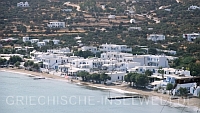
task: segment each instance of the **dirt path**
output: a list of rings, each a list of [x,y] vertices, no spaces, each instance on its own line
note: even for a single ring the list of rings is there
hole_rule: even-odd
[[[75,7],[76,7],[77,12],[78,11],[82,11],[80,9],[80,6],[76,4],[72,4],[69,2],[65,2],[64,5]]]

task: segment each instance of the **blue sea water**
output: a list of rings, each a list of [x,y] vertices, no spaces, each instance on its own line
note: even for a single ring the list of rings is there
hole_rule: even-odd
[[[56,80],[52,79],[45,79],[35,80],[31,77],[20,74],[13,73],[7,72],[0,72],[0,113],[159,113],[163,109],[162,113],[197,113],[189,108],[164,106],[162,106],[167,104],[165,102],[161,102],[157,99],[150,98],[140,99],[135,99],[113,100],[109,100],[107,99],[109,95],[114,96],[124,96],[125,94],[114,91],[100,89],[86,86],[82,86],[77,84],[72,84],[65,81]]]

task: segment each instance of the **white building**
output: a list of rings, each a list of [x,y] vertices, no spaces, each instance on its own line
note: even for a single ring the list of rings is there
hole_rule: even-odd
[[[132,31],[136,30],[141,31],[143,29],[140,27],[130,27],[129,26],[128,31]]]
[[[23,4],[23,2],[19,2],[18,4],[17,2],[17,7],[29,7],[29,3],[28,2],[24,2]]]
[[[164,67],[169,67],[167,57],[164,55],[141,55],[139,56],[143,56],[147,58],[148,59],[144,59],[146,60],[145,63],[146,64],[147,62],[147,66],[154,66],[161,67],[166,68]]]
[[[37,46],[40,47],[45,46],[46,43],[44,42],[37,42]]]
[[[96,53],[98,52],[97,47],[91,46],[85,46],[81,47],[81,50],[84,51],[90,51],[95,54]]]
[[[104,73],[111,77],[111,82],[113,82],[124,81],[124,76],[127,74],[124,72],[117,72],[119,71],[114,72]]]
[[[192,41],[199,37],[200,37],[200,34],[198,33],[193,33],[189,34],[183,34],[183,38],[187,39],[187,41]]]
[[[35,43],[39,42],[39,39],[31,39],[30,41],[31,43]]]
[[[191,76],[190,73],[190,71],[186,70],[179,69],[169,68],[161,68],[164,70],[164,74],[169,75],[174,75],[172,74],[179,75]]]
[[[158,70],[158,67],[156,66],[135,66],[135,67],[128,70],[128,72],[132,73],[130,72],[134,73],[132,72],[141,73],[145,73],[145,71],[149,70],[153,72],[154,74],[157,68]]]
[[[191,6],[187,9],[190,10],[200,9],[200,7],[192,5],[193,6]]]
[[[167,50],[155,49],[158,51],[166,53],[173,55],[176,55],[176,51],[172,50]]]
[[[78,40],[79,40],[83,37],[78,36],[73,39]]]
[[[130,22],[131,23],[136,23],[135,19],[131,19]]]
[[[29,38],[30,37],[23,37],[23,39],[22,39],[24,43],[30,41]]]
[[[48,49],[47,51],[48,53],[59,54],[66,54],[71,53],[69,48],[67,46],[66,48],[56,49]]]
[[[161,40],[159,41],[165,40],[165,36],[164,35],[156,34],[151,34],[147,36],[147,40],[157,41]]]
[[[60,40],[59,40],[53,39],[55,40],[52,40],[55,45],[59,44]]]
[[[132,48],[127,46],[128,45],[123,45],[109,44],[102,44],[101,46],[100,44],[99,50],[103,52],[132,52]]]
[[[49,22],[47,25],[48,27],[55,28],[65,28],[65,22]]]
[[[107,53],[102,53],[101,55],[101,59],[108,60],[117,60],[118,62],[122,62],[126,60],[123,60],[127,57],[133,57],[133,55],[129,53],[113,52],[105,52]]]
[[[68,12],[72,12],[72,9],[60,9],[63,11]]]
[[[43,42],[48,43],[50,42],[50,39],[44,39]]]
[[[115,19],[115,15],[110,15],[109,14],[108,19]]]

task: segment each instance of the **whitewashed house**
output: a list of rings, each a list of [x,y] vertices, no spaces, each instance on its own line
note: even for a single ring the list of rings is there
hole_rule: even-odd
[[[116,71],[114,72],[104,73],[111,77],[111,82],[117,82],[122,81],[120,82],[124,81],[124,77],[126,74],[126,72],[122,72]]]
[[[40,58],[37,59],[43,62],[43,68],[51,70],[51,69],[56,70],[58,70],[58,66],[61,65],[63,65],[69,63],[69,59],[71,58],[67,57],[66,57],[62,55],[56,54],[48,54],[44,55],[41,55],[37,56]]]
[[[165,40],[165,36],[160,34],[151,34],[147,36],[147,40],[149,40],[156,41],[154,42],[161,40],[159,41]]]
[[[130,21],[131,25],[132,23],[136,23],[135,19],[131,19]]]
[[[90,51],[95,54],[95,53],[99,52],[97,48],[98,47],[90,46],[84,46],[80,48],[82,49],[80,50],[85,51]]]
[[[200,9],[200,7],[192,5],[193,6],[191,6],[187,9],[190,10]]]
[[[47,25],[48,27],[53,28],[65,28],[65,22],[49,22]]]
[[[60,42],[60,40],[53,39],[55,40],[52,40],[55,45],[59,44]]]
[[[183,34],[183,38],[187,39],[187,41],[192,41],[199,37],[200,37],[200,33],[192,33],[190,34]]]
[[[78,36],[73,39],[78,40],[79,40],[83,37]]]
[[[99,50],[103,52],[132,52],[132,48],[127,46],[128,45],[123,45],[109,44],[102,44],[101,46],[100,44]]]
[[[69,48],[67,46],[66,48],[56,49],[49,49],[48,48],[47,53],[60,54],[66,54],[71,53]]]
[[[63,11],[68,12],[72,12],[72,9],[60,9]]]
[[[139,56],[143,56],[147,58],[147,60],[145,62],[146,65],[149,66],[154,66],[161,67],[166,68],[164,67],[169,67],[167,57],[164,55],[141,55]]]
[[[48,43],[50,42],[50,39],[44,39],[43,42]]]
[[[125,57],[132,57],[133,55],[129,53],[113,52],[105,52],[107,53],[102,53],[101,55],[101,59],[115,60],[120,61],[118,62],[123,62]]]
[[[158,70],[158,67],[156,66],[135,66],[135,67],[128,70],[129,73],[135,73],[133,72],[138,73],[144,73],[148,70],[152,71],[154,73],[157,68]]]
[[[39,39],[31,39],[30,41],[32,44],[35,43],[39,42]]]
[[[37,42],[37,46],[40,47],[45,46],[47,44],[44,42]]]
[[[27,2],[19,2],[18,4],[17,2],[17,7],[29,7],[29,3]]]
[[[141,31],[143,29],[140,27],[130,27],[129,26],[128,31],[132,31],[136,30]]]
[[[115,15],[110,15],[109,14],[108,19],[115,19]]]
[[[23,37],[22,39],[25,44],[27,42],[31,40],[28,40],[31,38],[28,37]]]

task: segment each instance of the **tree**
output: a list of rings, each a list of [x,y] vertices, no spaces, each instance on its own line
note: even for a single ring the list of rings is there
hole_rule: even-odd
[[[25,62],[24,65],[24,67],[28,67],[29,66],[28,62]]]
[[[17,67],[21,66],[20,65],[20,62],[18,60],[14,65]]]
[[[200,76],[200,71],[199,66],[200,68],[200,63],[190,63],[189,66],[189,71],[190,71],[192,76]]]
[[[105,84],[106,81],[111,79],[111,77],[104,73],[103,73],[101,74],[100,75],[100,80],[104,82]]]
[[[4,64],[8,61],[5,59],[4,59],[0,58],[0,65],[6,65]]]
[[[180,87],[179,89],[180,93],[181,96],[185,96],[186,97],[188,93],[187,89],[185,88]]]
[[[148,52],[149,54],[153,54],[153,55],[157,54],[157,50],[154,48],[149,48]]]
[[[169,83],[168,83],[166,87],[166,90],[170,90],[169,91],[173,89],[173,84]],[[170,92],[170,94],[171,94],[171,93]]]
[[[82,81],[86,81],[87,74],[88,76],[89,74],[89,73],[85,71],[81,71],[77,73],[77,76],[82,78]]]
[[[84,51],[80,50],[82,51],[75,52],[75,55],[82,57],[87,58],[90,56],[94,56],[94,54],[90,51]]]
[[[132,83],[134,87],[134,83],[136,82],[136,76],[139,74],[135,73],[132,73],[131,78],[130,76],[131,85]]]
[[[149,82],[148,78],[149,77],[144,74],[138,74],[136,77],[136,86],[143,87],[147,86],[148,82]]]
[[[131,80],[130,79],[132,75],[132,73],[127,73],[129,74],[125,75],[124,79],[126,82],[130,82],[130,87],[131,85]]]
[[[145,73],[146,76],[150,76],[154,73],[152,71],[148,70],[146,70]]]
[[[100,74],[96,73],[94,73],[91,75],[91,79],[94,80],[95,80],[96,83],[100,83]]]
[[[39,66],[38,63],[34,63],[33,66],[33,67],[37,72],[40,68]]]
[[[9,58],[9,63],[11,64],[15,64],[17,61],[22,62],[22,58],[18,56],[14,56],[16,55],[12,56]]]

